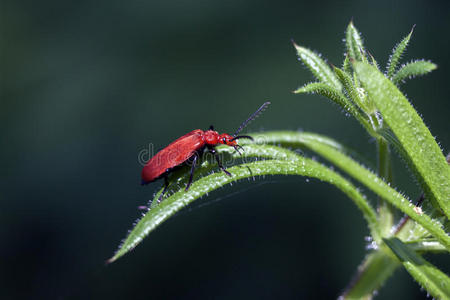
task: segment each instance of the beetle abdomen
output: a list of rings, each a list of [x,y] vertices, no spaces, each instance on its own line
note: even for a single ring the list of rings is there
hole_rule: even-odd
[[[179,138],[160,151],[149,160],[142,170],[142,184],[147,184],[161,177],[165,173],[187,161],[194,153],[196,151],[200,150],[205,144],[202,137],[204,131],[197,129]]]

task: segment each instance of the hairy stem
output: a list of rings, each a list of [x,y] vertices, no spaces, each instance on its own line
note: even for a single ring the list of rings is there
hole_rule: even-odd
[[[372,299],[373,295],[395,271],[401,264],[394,258],[386,253],[385,249],[380,249],[378,250],[367,255],[367,256],[359,267],[354,277],[344,292],[338,299]]]
[[[385,180],[389,185],[392,180],[392,176],[390,160],[390,152],[388,142],[383,138],[377,139],[378,153],[378,172],[379,176]],[[392,205],[385,201],[381,198],[379,198],[378,210],[379,214],[379,221],[381,234],[384,236],[389,236],[391,229],[393,225],[393,210]]]

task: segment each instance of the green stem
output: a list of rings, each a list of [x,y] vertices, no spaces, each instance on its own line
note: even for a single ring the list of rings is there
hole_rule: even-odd
[[[380,249],[369,254],[358,268],[358,270],[350,284],[339,299],[372,299],[373,295],[395,271],[400,265],[399,261],[387,254],[385,249]]]
[[[379,173],[380,177],[384,178],[388,183],[390,183],[392,179],[391,169],[390,162],[390,152],[388,142],[383,138],[379,138],[378,141],[378,163]]]
[[[379,176],[385,180],[389,185],[392,181],[392,176],[390,160],[390,152],[388,142],[383,138],[377,139],[378,149],[378,172]],[[393,225],[393,210],[392,205],[380,198],[379,199],[378,211],[379,213],[379,221],[381,234],[384,236],[391,236],[391,229]]]

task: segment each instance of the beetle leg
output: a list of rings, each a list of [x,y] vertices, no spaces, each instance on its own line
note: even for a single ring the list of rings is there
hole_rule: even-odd
[[[194,157],[192,163],[191,171],[190,173],[190,177],[187,185],[185,189],[185,191],[189,191],[188,190],[193,180],[193,177],[196,165],[198,158],[198,154],[196,153],[195,152]]]
[[[241,151],[244,151],[242,146],[238,145],[234,145],[236,146],[233,146],[237,153],[242,157],[242,153],[238,150],[241,149],[243,150]]]
[[[161,202],[163,197],[167,190],[169,185],[167,174],[164,176],[165,186],[157,201],[158,201],[159,204]]]
[[[222,164],[220,160],[220,158],[218,154],[215,149],[211,147],[210,149],[209,149],[212,154],[214,155],[217,162],[219,166],[226,175],[231,176],[232,176],[230,172],[227,171]]]
[[[214,126],[212,125],[210,125],[209,130],[214,130]]]

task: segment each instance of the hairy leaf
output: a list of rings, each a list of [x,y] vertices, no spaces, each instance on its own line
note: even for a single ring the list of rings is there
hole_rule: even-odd
[[[390,80],[387,79],[382,73],[372,66],[365,63],[355,62],[354,67],[360,79],[368,94],[382,115],[384,120],[396,136],[409,160],[413,163],[418,173],[422,188],[429,199],[435,199],[444,213],[448,218],[450,214],[450,169],[447,164],[446,160],[438,145],[420,117],[405,97]]]
[[[438,66],[431,62],[423,60],[417,60],[408,63],[402,66],[398,71],[392,78],[394,84],[398,85],[407,79],[413,78],[417,76],[424,75],[436,69]]]
[[[341,89],[341,85],[339,81],[331,69],[328,65],[319,55],[308,49],[300,46],[294,43],[294,47],[296,48],[299,59],[308,67],[313,74],[319,81],[328,85],[340,91]]]
[[[313,93],[321,95],[329,99],[335,103],[355,117],[363,126],[369,130],[371,127],[366,119],[355,106],[341,91],[334,88],[326,84],[318,82],[310,83],[306,85],[295,90],[294,93]]]
[[[360,34],[354,25],[353,22],[350,22],[347,28],[346,33],[346,45],[348,54],[351,59],[359,61],[366,61],[365,53],[365,49],[363,43],[363,41]]]
[[[165,199],[158,205],[149,210],[137,223],[131,231],[116,253],[108,262],[112,262],[131,250],[139,244],[149,233],[174,214],[194,201],[208,193],[225,185],[242,179],[265,175],[298,175],[312,177],[333,184],[350,197],[361,210],[368,221],[371,231],[377,232],[376,213],[361,193],[348,181],[332,170],[317,162],[300,156],[288,150],[273,146],[247,145],[245,149],[247,155],[258,155],[272,157],[275,159],[269,160],[257,161],[234,166],[228,169],[232,177],[227,176],[221,171],[207,175],[195,181],[186,193],[182,187],[176,192]],[[224,151],[223,146],[220,151]]]
[[[343,62],[342,69],[342,70],[347,73],[350,74],[352,73],[350,59],[349,61],[349,57],[346,53],[345,58]]]
[[[427,214],[418,214],[414,208],[415,206],[407,199],[397,192],[378,176],[364,167],[347,155],[341,150],[346,148],[330,138],[320,135],[304,132],[286,132],[269,132],[255,136],[256,140],[263,141],[267,143],[284,144],[292,147],[296,145],[307,147],[325,158],[357,180],[366,186],[379,196],[399,209],[420,224],[441,242],[446,248],[450,250],[450,238],[442,228],[440,223],[436,220],[431,219]]]
[[[369,52],[368,55],[370,59],[371,64],[377,68],[379,71],[379,66],[376,60],[373,55]]]
[[[341,91],[334,88],[326,84],[319,82],[310,83],[303,86],[293,92],[297,94],[304,93],[309,93],[318,94],[323,96],[329,99],[340,106],[340,107],[346,111],[353,113],[356,109],[353,104],[349,101]]]
[[[436,252],[434,253],[442,252],[446,252],[447,250],[444,246],[437,241],[429,240],[421,240],[423,241],[411,242],[412,241],[405,242],[411,250],[418,252]]]
[[[402,263],[403,265],[410,274],[429,294],[438,299],[450,299],[450,278],[444,273],[428,262],[421,256],[412,250],[397,238],[393,238],[383,240],[390,248]]]
[[[408,44],[413,32],[414,28],[415,27],[413,27],[410,32],[401,42],[397,44],[392,53],[389,59],[387,66],[387,77],[391,79],[393,75],[396,70],[398,63]]]
[[[366,100],[362,98],[356,89],[351,76],[347,73],[338,68],[334,67],[334,71],[340,80],[343,85],[344,89],[346,90],[352,101],[354,103],[363,111],[370,114],[367,101],[363,101]]]

